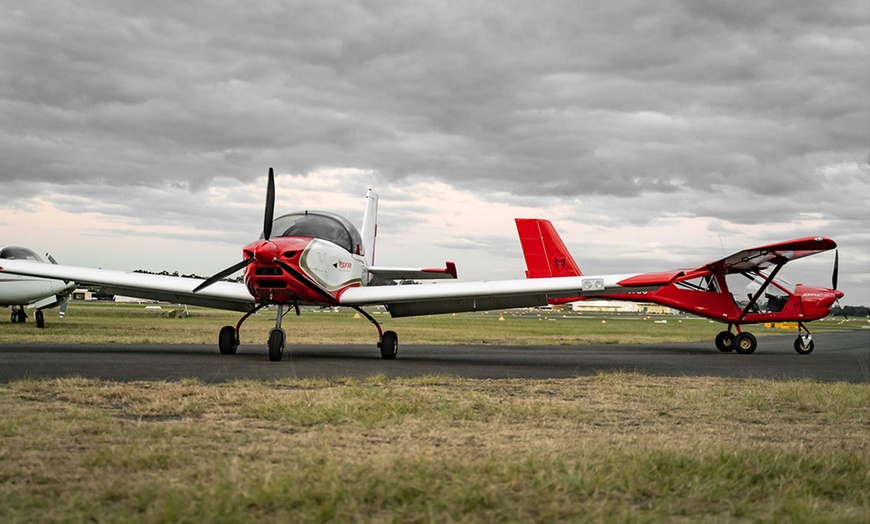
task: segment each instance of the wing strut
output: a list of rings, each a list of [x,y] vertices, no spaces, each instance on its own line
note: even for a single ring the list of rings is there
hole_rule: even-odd
[[[756,303],[761,296],[773,280],[784,264],[777,265],[766,279],[762,285],[743,310],[737,320],[741,321]]]

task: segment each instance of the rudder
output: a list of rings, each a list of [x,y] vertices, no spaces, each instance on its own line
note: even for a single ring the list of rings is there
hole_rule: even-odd
[[[527,219],[517,218],[515,221],[527,268],[526,278],[540,278],[578,276],[583,275],[578,266],[550,221],[542,219]]]

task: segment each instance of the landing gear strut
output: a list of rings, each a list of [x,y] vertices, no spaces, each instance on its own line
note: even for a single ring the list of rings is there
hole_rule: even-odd
[[[260,304],[244,315],[235,326],[226,326],[221,329],[218,338],[220,353],[224,355],[234,355],[238,348],[240,341],[239,333],[241,325],[246,319],[265,306],[265,304]],[[360,307],[354,307],[355,310],[371,322],[377,328],[379,336],[378,347],[383,359],[392,360],[396,358],[398,350],[398,335],[393,331],[383,331],[377,321]],[[270,361],[282,361],[286,340],[286,334],[281,325],[284,314],[285,304],[277,304],[278,309],[275,328],[270,331],[268,342],[268,352]],[[297,315],[301,314],[297,304],[293,304]]]
[[[379,338],[378,347],[380,350],[382,358],[386,360],[392,360],[396,358],[398,349],[398,335],[393,331],[382,331],[380,324],[372,317],[360,307],[355,306],[354,309],[375,325],[379,334]]]

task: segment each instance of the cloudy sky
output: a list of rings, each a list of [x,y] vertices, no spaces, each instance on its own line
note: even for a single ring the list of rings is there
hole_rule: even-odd
[[[422,2],[335,0],[267,2],[128,1],[0,2],[0,244],[25,245],[71,265],[213,273],[241,259],[241,246],[260,235],[267,168],[277,169],[278,213],[304,209],[333,210],[359,223],[368,186],[381,194],[378,264],[427,267],[455,260],[463,279],[522,278],[524,266],[512,218],[519,216],[551,218],[586,274],[655,271],[702,264],[743,248],[804,236],[830,236],[840,244],[840,288],[846,293],[845,304],[870,306],[870,5],[866,0],[721,2],[717,0]],[[788,266],[782,273],[794,283],[830,285],[833,254],[823,254]]]

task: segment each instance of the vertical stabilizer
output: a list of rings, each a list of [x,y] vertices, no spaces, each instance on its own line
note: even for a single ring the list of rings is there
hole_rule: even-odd
[[[527,268],[526,274],[527,278],[540,278],[574,276],[581,276],[582,273],[550,221],[541,219],[525,219],[517,218],[515,220]]]
[[[366,208],[362,224],[361,234],[363,243],[366,264],[371,267],[374,262],[377,231],[377,223],[378,195],[369,189],[366,195]]]

